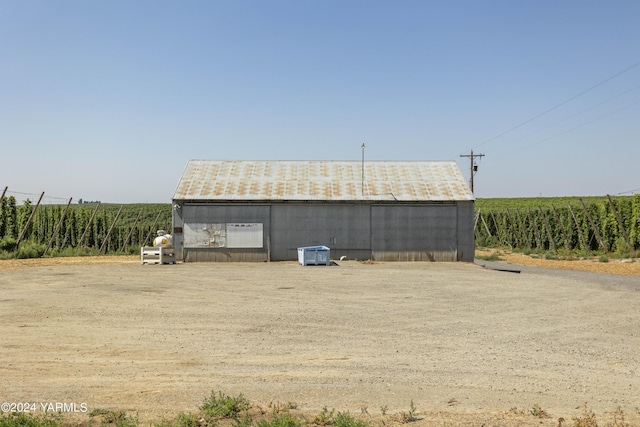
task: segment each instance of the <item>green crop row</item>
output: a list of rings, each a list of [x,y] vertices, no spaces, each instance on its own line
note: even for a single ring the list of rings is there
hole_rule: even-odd
[[[513,199],[499,204],[493,200],[478,201],[476,205],[476,217],[475,228],[477,245],[487,247],[508,246],[514,249],[567,250],[616,252],[623,254],[640,250],[640,194],[632,197],[572,198],[546,199]],[[524,200],[528,202],[517,203]]]
[[[151,244],[157,229],[170,230],[171,218],[171,204],[133,204],[121,205],[103,204],[63,205],[45,205],[36,207],[28,200],[18,207],[14,197],[10,196],[0,200],[0,257],[7,258],[13,257],[26,258],[48,255],[70,255],[110,253],[138,253],[141,246]]]
[[[593,197],[486,199],[477,199],[475,204],[476,212],[475,231],[477,244],[484,247],[507,246],[517,249],[600,251],[622,253],[640,250],[640,195],[628,197]],[[116,205],[112,204],[52,205],[35,206],[28,200],[18,207],[14,196],[0,200],[0,257],[38,257],[44,255],[72,255],[110,253],[138,253],[140,246],[150,245],[158,229],[171,230],[171,204],[138,204]]]

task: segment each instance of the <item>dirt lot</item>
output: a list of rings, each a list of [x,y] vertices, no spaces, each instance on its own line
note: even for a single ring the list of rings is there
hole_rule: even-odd
[[[140,265],[137,258],[85,258],[25,261],[0,261],[0,402],[61,402],[86,403],[89,411],[97,408],[135,410],[144,421],[195,409],[212,390],[245,395],[253,404],[266,408],[273,402],[294,402],[300,412],[317,413],[325,406],[373,418],[387,424],[397,418],[380,416],[382,406],[391,414],[407,411],[413,399],[422,425],[482,424],[491,425],[556,425],[559,416],[569,420],[580,415],[585,401],[598,415],[601,426],[613,420],[610,412],[621,406],[629,422],[640,425],[640,277],[522,267],[520,275],[490,268],[517,269],[506,263],[480,265],[443,263],[363,263],[348,261],[330,267],[300,266],[296,263]],[[528,411],[538,404],[551,418],[536,418]],[[590,262],[607,268],[617,264]],[[636,263],[616,263],[635,267]]]

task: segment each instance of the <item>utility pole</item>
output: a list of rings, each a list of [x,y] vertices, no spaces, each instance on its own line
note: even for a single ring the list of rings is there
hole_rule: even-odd
[[[481,157],[479,158],[486,156],[483,154],[475,154],[474,156],[473,150],[471,150],[469,155],[460,155],[460,157],[466,157],[470,158],[470,185],[472,193],[474,193],[474,176],[478,168],[476,163],[475,165],[475,160],[473,160],[477,157]]]

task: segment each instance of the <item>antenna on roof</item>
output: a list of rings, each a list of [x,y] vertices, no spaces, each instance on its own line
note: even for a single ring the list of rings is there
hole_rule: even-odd
[[[362,151],[362,160],[361,179],[361,191],[363,197],[364,195],[364,155],[366,146],[365,143],[362,143],[361,147]]]

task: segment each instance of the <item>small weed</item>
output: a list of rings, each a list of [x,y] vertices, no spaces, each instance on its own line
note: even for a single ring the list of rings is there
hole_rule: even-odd
[[[401,411],[400,416],[401,422],[406,423],[414,422],[418,420],[419,420],[416,413],[416,408],[413,400],[411,400],[410,405],[409,411],[407,412]]]
[[[253,421],[251,417],[248,413],[245,413],[243,417],[239,418],[236,418],[232,420],[231,427],[251,427],[253,423]]]
[[[137,414],[135,417],[126,413],[125,411],[121,410],[114,411],[114,410],[95,409],[88,415],[92,418],[97,417],[101,417],[100,426],[129,427],[138,427],[138,421]]]
[[[625,422],[625,416],[624,412],[620,406],[619,405],[613,413],[613,423],[608,425],[615,427],[627,427],[630,425]]]
[[[381,406],[380,410],[382,415],[385,416],[386,416],[386,415],[388,411],[388,406],[386,405],[382,406]]]
[[[180,412],[178,415],[173,427],[199,427],[199,419],[196,414],[184,412]]]
[[[17,249],[17,253],[16,257],[20,259],[35,258],[39,258],[43,255],[46,248],[45,244],[40,244],[30,241],[21,244]]]
[[[294,410],[298,408],[298,404],[295,402],[288,401],[290,402],[283,403],[279,402],[270,402],[269,407],[270,409],[271,407],[274,413],[285,412],[290,410]]]
[[[599,258],[599,262],[603,263],[607,263],[609,262],[609,258],[605,255],[601,255]]]
[[[31,413],[17,412],[9,413],[5,416],[0,411],[0,427],[63,427],[62,413],[51,413],[51,412],[40,415],[35,415]]]
[[[312,424],[320,426],[325,426],[334,424],[334,415],[335,409],[330,410],[325,406],[321,412],[315,416],[313,420],[312,419]]]
[[[98,408],[93,410],[89,413],[89,417],[94,417],[103,416],[112,412],[114,412],[104,409]]]
[[[165,418],[164,417],[161,421],[153,423],[153,427],[173,427],[173,423],[169,420]],[[91,424],[88,425],[91,426]]]
[[[588,409],[586,402],[585,402],[582,415],[580,417],[576,417],[572,418],[574,427],[598,427],[595,413],[592,410]]]
[[[256,427],[302,427],[302,420],[299,418],[294,416],[289,413],[284,413],[275,415],[269,420],[261,420],[256,423]]]
[[[529,411],[532,416],[539,418],[550,418],[549,414],[536,403],[533,406]]]
[[[351,416],[349,412],[338,412],[335,418],[335,427],[368,427],[371,425],[367,421],[363,420],[358,420]]]
[[[199,408],[207,417],[222,418],[236,418],[241,411],[245,411],[249,409],[250,405],[249,401],[241,394],[235,397],[229,396],[221,392],[220,391],[216,397],[216,393],[212,390],[210,398],[204,400],[202,404]]]
[[[364,415],[369,415],[368,408],[367,406],[362,406],[361,409],[361,414]]]
[[[496,253],[493,253],[489,255],[482,255],[475,257],[481,260],[488,261],[502,261],[503,259],[499,257],[500,256]]]
[[[269,404],[269,408],[271,408],[273,414],[276,414],[289,411],[290,409],[294,409],[298,406],[294,403],[288,402],[289,403],[274,402],[270,402]]]

